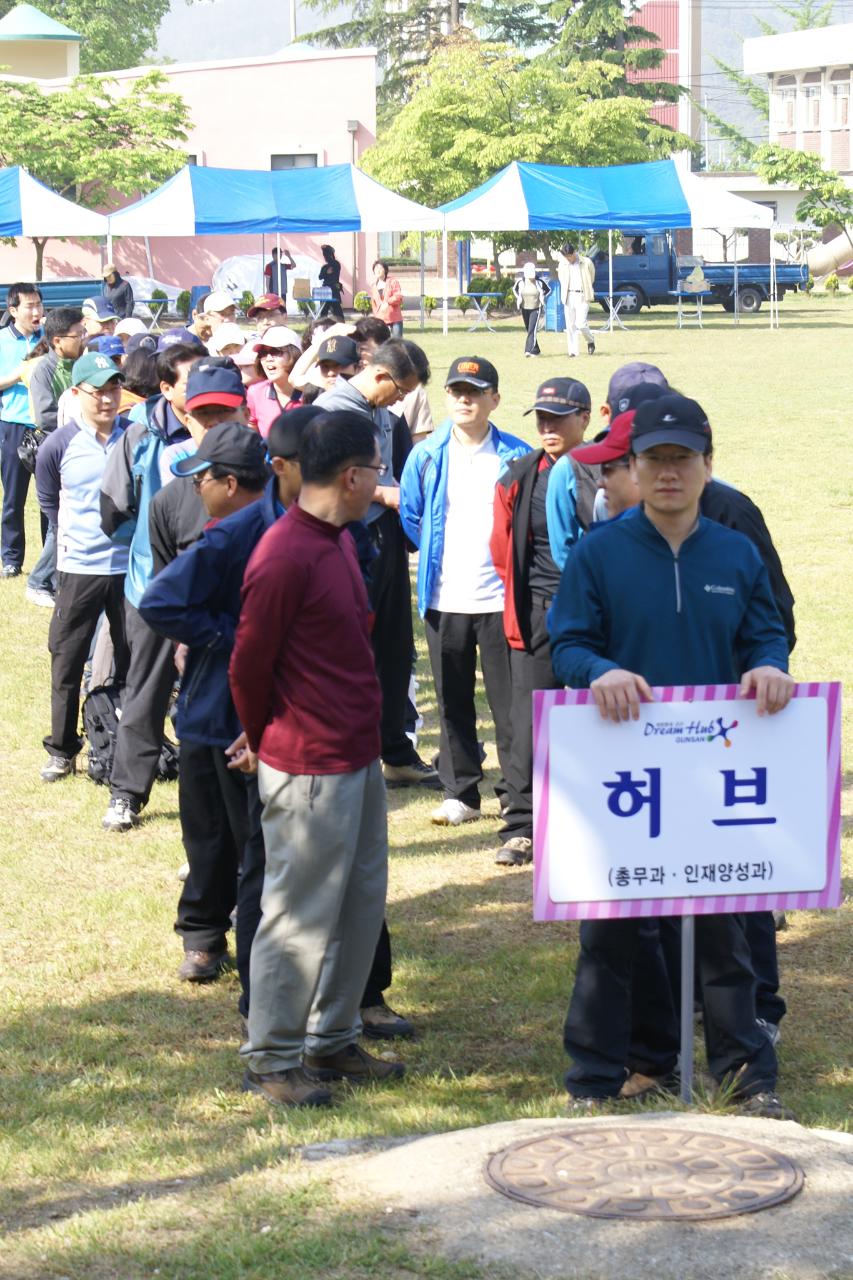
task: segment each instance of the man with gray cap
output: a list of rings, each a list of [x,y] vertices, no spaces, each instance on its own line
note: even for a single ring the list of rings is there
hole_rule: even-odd
[[[510,651],[512,740],[508,759],[509,787],[499,839],[501,844],[495,860],[498,865],[517,866],[532,862],[532,690],[561,687],[551,668],[547,612],[559,587],[560,569],[552,557],[546,515],[546,494],[560,459],[581,442],[590,416],[590,393],[584,384],[569,378],[552,378],[539,386],[534,404],[525,414],[534,413],[542,447],[515,459],[500,476],[494,494],[494,521],[490,545],[492,560],[505,588],[503,622]],[[580,526],[575,522],[573,539],[580,536]],[[570,466],[566,478],[575,478]]]
[[[122,277],[114,263],[108,261],[103,268],[103,275],[104,283],[102,292],[105,299],[111,304],[119,318],[124,319],[132,317],[134,309],[134,297],[132,287],[128,281]]]
[[[583,540],[568,559],[549,621],[554,672],[570,688],[590,688],[602,717],[616,725],[639,718],[641,703],[653,700],[652,685],[738,684],[741,697],[755,693],[758,715],[782,712],[791,697],[794,682],[787,673],[788,645],[764,566],[750,540],[700,515],[700,499],[711,474],[712,430],[699,403],[673,393],[641,403],[632,420],[631,463],[642,504]],[[632,980],[643,924],[642,920],[584,920],[573,994],[564,1032],[564,1044],[574,1063],[565,1080],[578,1109],[588,1109],[598,1101],[671,1086],[676,1067],[679,1028],[663,963],[641,993]],[[777,1065],[773,1044],[756,1021],[756,981],[742,915],[696,916],[697,960],[709,1071],[752,1114],[783,1118],[785,1111],[775,1092]],[[638,1012],[631,999],[643,999],[645,1042],[641,1059],[631,1032]]]

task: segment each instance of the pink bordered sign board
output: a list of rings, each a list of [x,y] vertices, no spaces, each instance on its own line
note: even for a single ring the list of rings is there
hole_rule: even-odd
[[[836,907],[840,904],[840,683],[800,684],[784,712],[759,718],[754,698],[738,699],[735,684],[656,688],[654,702],[642,705],[639,720],[615,724],[602,720],[589,690],[539,691],[534,695],[534,919],[539,920],[640,917]]]

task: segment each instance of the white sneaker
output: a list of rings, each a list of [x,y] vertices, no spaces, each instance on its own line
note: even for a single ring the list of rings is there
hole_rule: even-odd
[[[431,822],[437,825],[458,825],[480,819],[481,811],[466,804],[458,799],[448,798],[430,814]]]
[[[112,798],[110,802],[106,813],[102,821],[103,828],[108,831],[123,832],[127,831],[138,824],[139,820],[138,810],[129,800],[122,798]]]
[[[55,600],[53,595],[45,589],[41,588],[27,587],[25,593],[25,599],[30,603],[42,607],[54,609],[55,605]]]

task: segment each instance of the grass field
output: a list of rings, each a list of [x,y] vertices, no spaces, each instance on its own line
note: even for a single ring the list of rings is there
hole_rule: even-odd
[[[454,1280],[486,1273],[435,1256],[414,1225],[387,1220],[380,1207],[353,1204],[293,1152],[306,1142],[421,1133],[526,1116],[557,1116],[563,1111],[561,1028],[571,982],[576,929],[531,923],[529,870],[504,872],[493,865],[497,805],[489,799],[487,821],[447,833],[428,824],[432,795],[390,793],[392,850],[389,919],[395,943],[396,973],[389,1000],[416,1020],[420,1037],[402,1051],[410,1072],[402,1086],[344,1095],[329,1115],[281,1114],[238,1092],[236,976],[196,989],[176,982],[181,946],[172,931],[181,850],[175,785],[157,786],[141,827],[129,835],[107,837],[99,829],[108,794],[80,777],[47,788],[37,777],[48,713],[47,612],[24,603],[24,578],[0,584],[2,787],[0,794],[0,883],[4,905],[0,1007],[3,1084],[0,1217],[6,1230],[0,1277],[239,1279],[424,1275]],[[532,438],[531,419],[522,417],[540,380],[569,372],[587,382],[597,406],[616,365],[635,358],[660,364],[674,385],[703,402],[714,426],[717,473],[743,488],[762,506],[796,596],[798,642],[792,670],[801,679],[843,679],[851,674],[851,487],[850,370],[853,363],[853,304],[847,299],[788,298],[781,306],[782,329],[770,332],[764,312],[735,326],[720,311],[700,330],[676,331],[669,309],[642,315],[624,332],[601,336],[596,358],[565,359],[562,335],[544,335],[542,359],[523,360],[520,323],[501,319],[496,334],[469,334],[458,319],[446,339],[434,323],[422,337],[435,371],[430,400],[441,414],[443,373],[453,356],[477,353],[495,361],[503,379],[498,425]],[[784,990],[790,1011],[783,1028],[781,1093],[804,1123],[845,1129],[853,1116],[851,857],[846,848],[847,904],[839,913],[801,913],[779,937]],[[421,652],[422,754],[430,756],[437,726],[427,664]]]

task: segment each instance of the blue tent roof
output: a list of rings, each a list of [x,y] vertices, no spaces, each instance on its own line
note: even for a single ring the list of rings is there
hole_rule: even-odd
[[[438,229],[442,223],[439,215],[385,188],[352,165],[340,164],[322,167],[276,171],[258,171],[188,166],[146,198],[110,216],[111,235],[183,236],[256,233],[326,233],[353,231],[395,231]]]
[[[440,207],[439,212],[447,215],[447,230],[543,230],[569,228],[605,230],[649,231],[691,226],[691,211],[672,159],[641,164],[591,168],[544,165],[515,162],[468,194]]]

